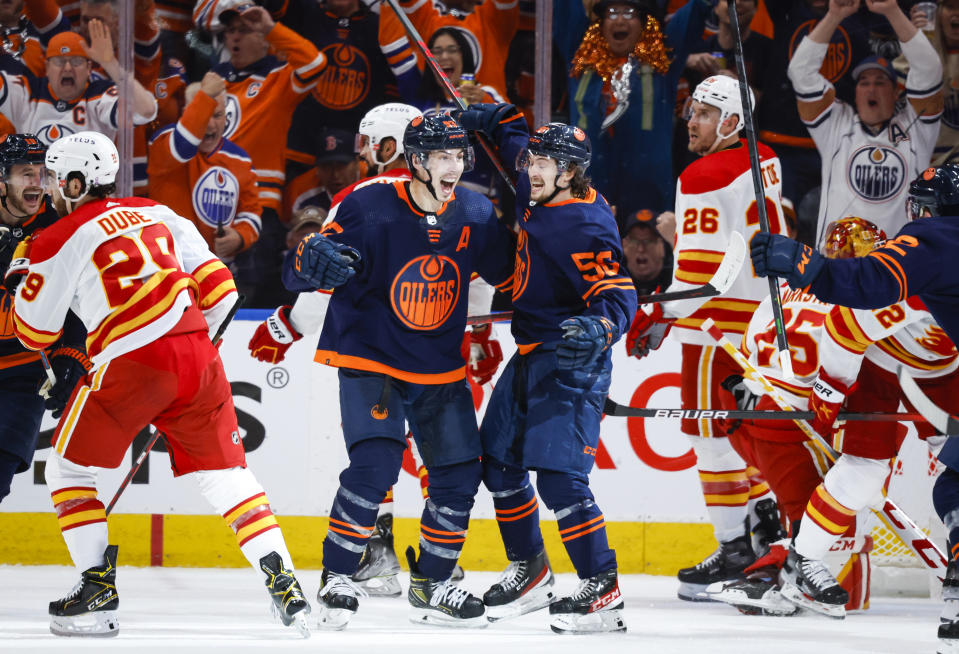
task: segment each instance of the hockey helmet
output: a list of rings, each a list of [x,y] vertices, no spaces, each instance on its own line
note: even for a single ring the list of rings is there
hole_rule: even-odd
[[[907,210],[911,221],[921,217],[927,209],[931,216],[959,216],[959,167],[955,164],[945,164],[938,167],[930,167],[925,170],[910,184],[907,202]]]
[[[745,125],[745,120],[741,96],[739,80],[726,75],[713,75],[699,83],[692,94],[692,100],[718,108],[720,112],[720,118],[716,128],[718,138],[725,138],[731,135],[724,135],[720,132],[722,125],[729,116],[738,115],[738,121],[733,134],[743,129]],[[754,95],[747,85],[751,108],[755,106],[755,99]]]
[[[467,132],[451,115],[444,113],[436,113],[414,117],[405,128],[402,145],[409,168],[413,171],[413,158],[419,155],[421,164],[425,166],[425,156],[434,151],[464,149],[464,172],[472,170],[474,160],[474,155]]]
[[[18,164],[45,164],[47,148],[34,134],[26,133],[9,134],[0,144],[0,176],[5,178],[12,166]]]
[[[74,201],[81,199],[93,188],[107,186],[113,184],[119,168],[119,156],[114,143],[101,132],[84,131],[63,137],[51,144],[47,150],[46,157],[46,167],[55,173],[60,194],[65,200]],[[76,188],[77,180],[80,185]]]
[[[886,239],[886,233],[872,222],[859,217],[849,216],[830,223],[826,230],[822,247],[822,253],[829,259],[846,259],[866,256],[870,252],[883,244]]]
[[[423,114],[420,110],[410,105],[399,103],[386,103],[373,108],[364,115],[360,122],[358,132],[361,137],[366,137],[369,141],[370,148],[377,163],[381,166],[389,164],[404,152],[404,136],[406,128],[412,119]],[[387,161],[381,161],[377,155],[381,142],[386,138],[393,138],[396,144],[396,151]]]
[[[556,160],[559,172],[565,172],[568,168],[570,163],[575,163],[584,170],[589,166],[591,159],[591,145],[588,137],[582,129],[562,123],[549,123],[540,127],[529,138],[527,147],[521,156],[518,167],[523,170],[528,163],[528,154],[550,157]]]

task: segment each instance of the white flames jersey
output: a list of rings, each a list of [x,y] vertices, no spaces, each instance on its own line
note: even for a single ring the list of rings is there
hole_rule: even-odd
[[[747,147],[743,139],[737,145],[703,157],[686,168],[677,182],[676,205],[676,234],[673,281],[668,290],[675,291],[696,287],[709,282],[722,260],[732,232],[739,232],[747,243],[759,229],[759,219]],[[699,326],[705,318],[712,318],[718,327],[736,343],[740,340],[755,308],[768,293],[768,280],[756,276],[747,260],[729,291],[722,297],[669,302],[663,304],[664,315],[677,318],[672,331],[682,343],[714,345],[713,339],[700,331]],[[774,152],[764,144],[759,144],[760,166],[771,232],[785,234],[781,205],[781,165]]]
[[[83,322],[88,332],[86,348],[95,366],[154,341],[172,329],[191,305],[196,303],[203,312],[211,332],[220,325],[238,295],[230,271],[211,253],[194,225],[164,206],[142,197],[90,201],[38,234],[30,246],[28,274],[20,285],[14,303],[14,323],[18,338],[30,349],[46,348],[59,338],[67,311],[72,310]]]

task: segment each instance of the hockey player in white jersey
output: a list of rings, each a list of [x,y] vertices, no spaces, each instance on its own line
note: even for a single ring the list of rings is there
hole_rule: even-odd
[[[233,531],[245,557],[266,575],[265,582],[279,619],[308,635],[305,617],[310,608],[294,575],[292,561],[266,495],[246,463],[229,383],[211,337],[238,298],[230,271],[210,251],[194,225],[162,205],[144,198],[110,198],[119,164],[117,150],[106,135],[82,131],[57,141],[47,150],[46,166],[56,174],[59,190],[71,212],[16,252],[25,265],[14,301],[14,330],[27,349],[42,350],[58,338],[68,309],[77,314],[88,330],[87,350],[94,367],[73,392],[55,432],[44,472],[63,536],[81,580],[70,594],[49,604],[51,632],[66,636],[116,636],[119,630],[116,579],[117,545],[109,545],[105,505],[98,499],[97,476],[101,469],[118,467],[135,435],[151,423],[166,435],[175,476],[188,476]]]
[[[902,210],[910,181],[929,165],[937,138],[943,109],[942,64],[937,53],[925,35],[912,24],[894,0],[865,0],[870,11],[885,16],[893,27],[910,67],[905,83],[906,103],[898,103],[897,77],[891,61],[881,57],[871,56],[858,63],[851,72],[856,82],[855,107],[837,99],[835,88],[820,72],[834,32],[842,20],[859,10],[860,0],[830,0],[828,13],[799,44],[789,64],[788,75],[796,92],[799,114],[820,152],[822,163],[822,186],[815,243],[821,243],[825,228],[833,221],[844,216],[864,216],[889,234],[895,234],[907,220]]]
[[[746,143],[738,135],[744,124],[738,80],[725,76],[711,76],[698,85],[693,93],[688,126],[690,150],[703,156],[684,170],[677,183],[675,214],[677,224],[672,292],[705,284],[719,266],[732,231],[740,233],[747,242],[760,228]],[[754,466],[748,466],[727,437],[725,421],[683,420],[682,429],[690,438],[697,457],[699,474],[707,509],[720,547],[699,565],[679,571],[679,598],[694,601],[710,600],[704,591],[710,583],[738,578],[755,559],[750,531],[766,542],[779,538],[778,516],[773,499]],[[711,317],[732,340],[739,341],[759,301],[768,294],[768,285],[745,267],[724,297],[640,306],[626,341],[628,353],[640,357],[659,346],[671,327],[682,344],[681,395],[683,407],[707,409],[734,401],[720,388],[721,381],[740,372],[737,364],[698,329],[703,320]],[[785,233],[781,203],[781,166],[774,152],[762,143],[758,146],[766,206],[773,233]]]

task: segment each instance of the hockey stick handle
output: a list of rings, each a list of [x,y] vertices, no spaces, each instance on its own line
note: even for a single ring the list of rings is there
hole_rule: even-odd
[[[39,351],[40,357],[47,379],[52,387],[56,384],[56,377],[52,369],[52,366],[44,348]]]
[[[749,84],[745,64],[736,0],[730,0],[728,9],[730,24],[733,32],[735,48],[735,58],[745,127],[748,152],[758,218],[761,232],[770,233],[770,225],[767,212],[765,193],[760,168],[760,164],[753,112],[750,100]],[[780,295],[778,277],[767,277],[768,287],[773,311],[780,365],[786,379],[794,379]]]
[[[468,316],[466,324],[469,326],[494,322],[510,321],[513,316],[513,311],[504,311],[502,312],[496,312],[482,315]]]
[[[423,40],[416,28],[399,5],[396,0],[383,0],[396,14],[408,36],[415,44],[424,57],[430,68],[461,110],[466,110],[468,106],[464,99],[440,66]],[[516,195],[515,183],[503,162],[497,150],[484,134],[475,132],[479,143],[514,196]]]
[[[211,341],[215,347],[221,339],[227,327],[231,323],[237,312],[245,302],[245,295],[239,294],[234,304],[224,319],[219,326]]]
[[[786,420],[795,419],[810,420],[815,417],[815,413],[811,411],[745,410],[657,408],[641,408],[622,405],[607,397],[604,406],[604,413],[609,416],[622,417],[689,419],[771,420]],[[841,412],[838,416],[838,420],[877,422],[926,422],[925,418],[917,413],[865,413]]]

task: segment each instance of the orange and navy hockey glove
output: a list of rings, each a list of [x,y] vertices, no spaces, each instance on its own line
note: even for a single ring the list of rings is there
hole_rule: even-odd
[[[288,305],[282,305],[270,317],[258,326],[248,345],[252,357],[260,361],[275,364],[284,360],[286,352],[293,343],[301,339],[302,335],[293,326],[289,316],[292,307]]]
[[[833,378],[820,368],[816,378],[813,383],[813,391],[809,397],[809,409],[816,414],[810,425],[830,443],[835,422],[847,395],[855,390],[857,384],[848,387],[842,382]]]
[[[660,304],[646,304],[638,308],[632,324],[625,340],[627,354],[640,359],[648,355],[651,351],[659,348],[669,332],[674,320],[665,318]]]

